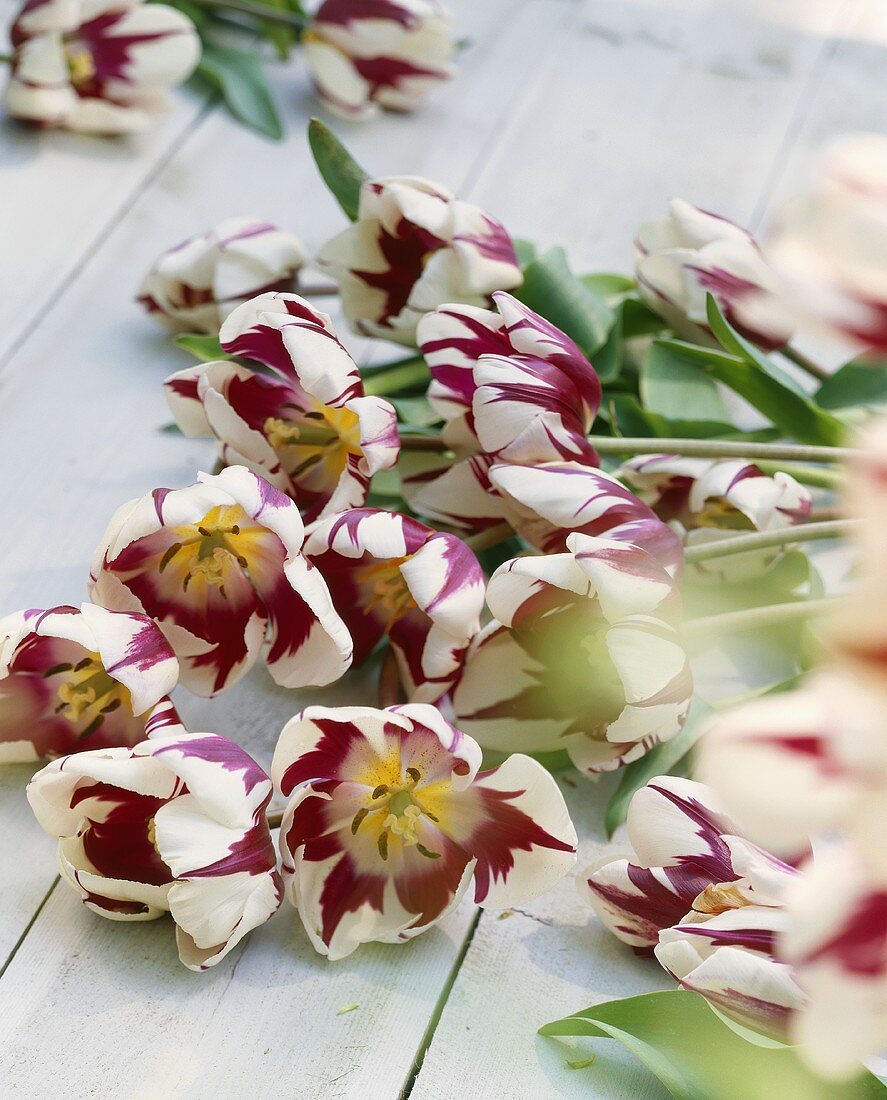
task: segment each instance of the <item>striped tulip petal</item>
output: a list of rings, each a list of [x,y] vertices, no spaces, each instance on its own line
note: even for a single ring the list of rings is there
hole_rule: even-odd
[[[818,1073],[833,1079],[850,1078],[858,1072],[860,1060],[882,1053],[887,1043],[887,1008],[884,993],[887,976],[887,879],[849,842],[828,844],[802,869],[787,900],[787,922],[779,942],[780,956],[796,968],[798,980],[809,996],[809,1004],[793,1020],[792,1039],[801,1046],[804,1057]]]
[[[318,94],[332,111],[348,119],[366,119],[382,108],[408,112],[418,107],[432,89],[455,73],[450,60],[454,50],[450,12],[436,0],[324,0],[300,41]]]
[[[200,695],[212,695],[240,679],[263,651],[271,677],[284,686],[329,683],[341,676],[350,663],[351,644],[347,629],[333,608],[325,582],[318,571],[302,556],[303,524],[295,503],[260,477],[241,466],[231,466],[217,476],[201,474],[197,484],[181,490],[159,489],[117,511],[93,562],[91,589],[92,601],[109,609],[147,614],[156,620],[180,662],[183,684]]]
[[[180,958],[191,970],[204,970],[218,963],[248,932],[271,917],[281,902],[282,890],[265,812],[273,790],[269,778],[238,745],[214,734],[158,731],[134,747],[87,751],[49,763],[28,785],[28,798],[41,826],[59,839],[59,862],[64,876],[91,910],[115,920],[150,920],[170,911],[175,922]]]
[[[12,27],[12,75],[5,94],[6,109],[11,116],[42,125],[98,134],[129,133],[143,129],[163,115],[166,89],[187,79],[200,59],[200,43],[193,23],[179,10],[160,4],[142,4],[139,0],[121,5],[110,0],[27,0]]]
[[[504,227],[480,208],[458,199],[437,184],[417,177],[391,177],[365,181],[361,187],[357,222],[322,247],[316,262],[338,280],[343,308],[350,325],[359,333],[415,345],[418,325],[423,316],[449,302],[483,307],[492,291],[518,286],[522,278],[511,239]]]
[[[223,338],[232,349],[255,354],[276,370],[280,378],[272,378],[230,361],[201,364],[171,376],[165,383],[168,404],[185,434],[216,436],[224,463],[246,465],[296,501],[308,521],[365,502],[373,474],[396,464],[400,447],[394,407],[382,398],[365,396],[357,368],[326,325],[326,315],[305,313],[303,300],[291,295],[268,295],[237,308],[223,328]],[[327,345],[334,347],[335,355],[326,355]]]
[[[653,745],[676,734],[684,722],[692,689],[688,660],[675,628],[663,617],[676,607],[674,582],[658,562],[636,546],[574,534],[568,537],[574,553],[522,557],[500,565],[489,582],[486,601],[498,622],[489,625],[473,643],[452,700],[461,725],[487,747],[505,750],[519,746],[527,751],[567,750],[576,766],[590,774],[618,767],[646,753]]]
[[[144,739],[154,712],[164,703],[173,722],[179,719],[166,697],[178,681],[179,667],[173,651],[157,625],[145,615],[113,612],[88,604],[79,607],[61,606],[45,610],[31,609],[0,619],[0,762],[18,762],[58,756],[90,749],[132,745]]]
[[[614,477],[596,468],[577,462],[551,462],[528,466],[499,462],[490,468],[489,478],[505,501],[507,518],[517,532],[536,548],[546,553],[564,551],[567,535],[574,531],[636,544],[653,556],[673,575],[680,572],[683,555],[680,537],[633,493]]]
[[[453,685],[469,643],[478,629],[483,599],[483,576],[474,554],[458,537],[437,532],[411,518],[377,509],[353,509],[314,524],[305,543],[305,552],[324,574],[353,638],[356,663],[362,662],[386,635],[398,660],[401,677],[410,699],[419,702],[435,701]]]
[[[755,1031],[773,1038],[787,1040],[792,1017],[806,1004],[806,998],[790,966],[776,960],[772,954],[774,939],[786,921],[782,910],[750,905],[696,921],[691,920],[663,930],[654,953],[658,961],[684,988],[699,993],[720,1011]]]
[[[290,798],[281,829],[280,842],[286,888],[317,951],[334,959],[346,956],[363,942],[402,942],[438,922],[473,884],[473,898],[481,905],[497,907],[521,903],[547,890],[568,871],[575,859],[576,836],[560,792],[550,775],[529,757],[513,757],[493,771],[479,773],[480,747],[444,720],[437,708],[424,704],[378,709],[309,707],[285,726],[275,753],[272,772],[279,791]]]
[[[307,262],[304,248],[295,237],[258,218],[242,217],[226,219],[209,230],[169,249],[156,259],[139,289],[138,302],[159,322],[172,331],[217,334],[222,323],[234,308],[261,293],[274,290],[293,290],[299,269]]]

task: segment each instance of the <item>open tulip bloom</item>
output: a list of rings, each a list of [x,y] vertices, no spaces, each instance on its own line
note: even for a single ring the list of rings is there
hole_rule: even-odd
[[[11,38],[14,49],[11,78],[5,94],[5,106],[10,115],[34,123],[99,134],[119,134],[145,129],[165,106],[165,89],[186,81],[200,58],[200,43],[192,22],[172,6],[129,0],[28,0],[13,26]]]
[[[782,347],[790,337],[792,329],[774,308],[772,314],[754,321],[747,308],[753,304],[757,313],[760,299],[775,299],[781,284],[751,234],[726,218],[705,211],[681,199],[672,199],[668,218],[642,224],[635,240],[635,272],[639,290],[650,305],[681,337],[703,343],[710,341],[706,310],[707,295],[712,294],[727,318],[762,348],[771,349]]]
[[[479,207],[459,199],[435,183],[415,177],[394,177],[365,181],[361,186],[357,221],[322,248],[316,262],[338,280],[344,312],[351,326],[358,332],[407,344],[415,344],[417,324],[424,314],[450,301],[484,306],[492,292],[519,286],[523,278],[510,237],[504,227]]]
[[[518,754],[490,771],[479,772],[481,751],[477,743],[447,723],[436,708],[428,705],[409,705],[385,709],[309,707],[285,726],[275,752],[272,771],[276,786],[289,801],[279,833],[283,872],[288,892],[316,949],[332,959],[343,958],[364,942],[400,942],[424,932],[455,907],[473,883],[473,899],[482,906],[496,908],[522,904],[551,888],[574,864],[577,839],[562,796],[550,774],[533,759]]]
[[[318,93],[330,109],[344,117],[354,119],[370,118],[381,108],[402,111],[414,110],[435,85],[452,77],[454,70],[449,62],[454,48],[449,10],[435,0],[324,0],[300,41]]]
[[[20,611],[0,620],[0,763],[27,762],[91,749],[132,745],[144,739],[150,731],[179,721],[168,695],[177,682],[179,669],[173,651],[156,624],[144,615],[117,613],[85,603],[80,609],[70,606]]]
[[[631,544],[574,533],[567,538],[568,553],[517,558],[499,566],[488,584],[487,604],[495,617],[473,641],[452,698],[458,723],[487,749],[536,752],[566,750],[576,767],[591,774],[614,769],[643,756],[652,746],[675,735],[683,725],[693,687],[687,656],[671,618],[678,605],[672,576],[650,554]]]
[[[797,877],[796,870],[741,837],[708,787],[679,777],[658,776],[639,790],[630,803],[627,825],[635,860],[615,859],[582,875],[588,899],[601,920],[617,937],[641,952],[653,950],[659,963],[685,987],[703,995],[721,1011],[753,1029],[783,1039],[793,1015],[806,1001],[790,966],[776,959],[776,939],[787,923],[783,904]]]
[[[811,516],[812,500],[809,490],[784,471],[767,476],[756,465],[740,460],[710,460],[663,454],[639,456],[623,464],[617,473],[663,521],[670,523],[684,537],[686,545],[694,546],[752,531],[773,531],[803,523]],[[747,552],[696,564],[694,570],[700,578],[709,575],[719,581],[741,581],[760,576],[785,552],[785,547]]]
[[[186,435],[213,435],[218,439],[221,457],[226,464],[245,464],[296,501],[307,521],[365,503],[373,473],[393,467],[400,451],[395,408],[382,397],[365,396],[358,368],[335,334],[329,317],[295,294],[272,293],[256,297],[235,309],[221,328],[220,340],[226,352],[256,360],[273,370],[273,377],[228,360],[203,363],[172,375],[165,383],[168,404]]]
[[[222,323],[233,309],[249,299],[270,291],[289,291],[295,289],[297,274],[306,261],[305,249],[295,237],[259,219],[244,217],[226,219],[204,233],[194,236],[162,253],[155,261],[140,287],[138,300],[149,313],[169,329],[176,332],[204,332],[216,336]]]
[[[217,476],[199,474],[197,484],[179,490],[159,489],[118,509],[95,556],[91,573],[91,599],[110,609],[148,614],[156,620],[179,659],[183,684],[198,695],[213,695],[239,680],[262,653],[273,680],[286,687],[328,684],[339,678],[350,665],[352,648],[347,629],[333,607],[323,577],[301,553],[304,529],[297,505],[269,483],[242,466],[230,467]]]
[[[438,532],[409,517],[377,509],[353,509],[317,523],[310,530],[303,550],[326,578],[335,603],[354,638],[354,664],[360,664],[383,638],[388,637],[409,701],[435,702],[454,684],[470,642],[478,630],[483,601],[483,574],[474,553],[457,536]]]
[[[58,857],[61,873],[92,911],[114,920],[152,920],[170,911],[175,922],[180,959],[192,970],[204,970],[218,963],[247,933],[274,915],[283,894],[265,811],[273,790],[267,774],[236,744],[215,734],[187,733],[180,727],[174,732],[154,735],[134,747],[88,751],[54,761],[35,775],[28,788],[28,799],[43,829],[59,838]]]
[[[601,402],[601,385],[595,370],[576,344],[560,330],[506,292],[493,294],[496,310],[447,304],[421,320],[417,335],[432,376],[427,399],[446,422],[442,435],[460,460],[440,471],[432,465],[404,486],[412,507],[423,514],[462,526],[482,527],[507,517],[507,508],[497,495],[489,470],[495,461],[529,466],[548,461],[577,461],[590,466],[597,465],[598,456],[586,437]]]

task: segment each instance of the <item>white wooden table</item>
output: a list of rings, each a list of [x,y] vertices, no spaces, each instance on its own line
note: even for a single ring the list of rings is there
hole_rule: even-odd
[[[437,929],[404,947],[370,947],[335,965],[315,955],[287,908],[212,972],[198,976],[179,966],[170,922],[122,925],[100,920],[56,882],[52,841],[37,830],[23,795],[30,768],[8,766],[0,775],[0,1074],[4,1097],[270,1097],[447,1100],[452,1097],[660,1097],[660,1086],[615,1045],[599,1042],[594,1066],[571,1070],[566,1047],[535,1036],[538,1025],[590,1003],[667,985],[654,963],[636,959],[594,924],[572,881],[507,920],[466,905]],[[460,76],[419,115],[336,128],[371,172],[425,174],[487,206],[516,233],[545,245],[564,243],[579,270],[627,269],[635,225],[661,213],[668,195],[680,195],[756,227],[777,195],[798,185],[820,144],[835,132],[883,126],[887,108],[887,4],[880,0],[592,0],[452,0],[461,36],[471,38]],[[133,305],[141,273],[162,248],[226,216],[255,213],[297,232],[314,248],[339,229],[342,217],[320,184],[307,152],[303,124],[317,109],[297,60],[274,76],[289,133],[285,143],[273,145],[235,125],[219,107],[182,93],[159,131],[120,143],[0,125],[0,423],[4,541],[0,565],[0,610],[82,600],[88,559],[114,507],[156,485],[183,485],[212,461],[210,446],[157,431],[169,419],[159,385],[167,373],[188,363]],[[279,728],[310,696],[275,690],[262,669],[215,703],[184,697],[179,702],[187,724],[236,737],[267,764]],[[582,863],[600,854],[605,786],[579,782],[566,791],[583,840]],[[310,693],[311,701],[368,701],[373,685],[358,676],[346,690]]]

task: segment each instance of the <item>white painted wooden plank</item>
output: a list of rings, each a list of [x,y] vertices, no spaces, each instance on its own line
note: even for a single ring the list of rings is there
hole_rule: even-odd
[[[484,163],[471,196],[480,203],[495,204],[497,214],[516,233],[546,246],[563,244],[581,269],[626,271],[632,264],[632,240],[639,222],[664,215],[667,199],[675,194],[741,221],[748,221],[800,100],[831,33],[856,7],[856,0],[839,8],[825,0],[693,0],[660,4],[630,0],[591,0],[556,49],[533,70],[537,93],[509,114],[507,135]],[[770,10],[779,9],[785,21],[770,21]]]
[[[587,12],[598,44],[590,50],[578,35],[551,70],[543,93],[531,100],[481,174],[477,194],[498,196],[501,216],[527,236],[548,242],[568,241],[577,261],[599,268],[609,264],[625,269],[636,224],[661,210],[666,196],[675,193],[748,221],[775,175],[770,168],[791,142],[801,112],[815,144],[824,136],[865,122],[865,111],[855,120],[841,91],[856,80],[861,52],[876,70],[878,51],[860,43],[829,41],[834,14],[826,5],[778,5],[779,20],[772,24],[726,11],[727,5],[694,4],[686,8],[594,4]],[[612,1042],[579,1041],[576,1052],[534,1034],[540,1025],[593,1002],[669,986],[657,963],[637,958],[604,930],[568,881],[548,896],[505,921],[483,914],[411,1093],[412,1100],[441,1100],[458,1094],[537,1098],[666,1096],[653,1077]],[[602,840],[601,823],[611,779],[592,785],[583,783],[568,795],[582,842],[580,868],[607,853],[628,850],[623,830],[610,847]],[[585,179],[585,202],[534,203],[553,152],[586,127],[593,132],[581,152],[558,164],[564,195],[574,195]],[[840,29],[883,24],[868,4],[843,13]],[[734,658],[711,663],[718,675],[761,677],[761,670]],[[521,152],[528,155],[533,174],[516,185],[510,167]],[[598,1058],[591,1067],[576,1071],[567,1065],[594,1050]]]
[[[576,874],[564,879],[552,892],[509,916],[483,913],[410,1096],[412,1100],[449,1100],[453,1097],[494,1097],[503,1100],[600,1097],[609,1100],[657,1100],[668,1095],[651,1076],[615,1042],[580,1040],[566,1042],[538,1037],[538,1027],[602,1000],[648,992],[671,984],[654,960],[640,958],[604,930],[577,889]],[[623,855],[629,850],[624,836],[607,846],[601,834],[601,816],[613,781],[611,777],[593,785],[578,779],[574,787],[562,786],[581,840],[578,871],[609,853]],[[579,1071],[567,1065],[597,1052],[595,1064]]]
[[[0,1077],[6,1097],[98,1096],[110,1100],[167,1100],[282,1096],[310,1100],[393,1098],[399,1094],[472,914],[469,906],[462,909],[429,933],[405,946],[373,946],[336,965],[316,955],[290,907],[252,935],[243,949],[206,974],[191,973],[177,961],[171,921],[125,924],[103,920],[85,910],[71,891],[58,886],[0,983]],[[340,1015],[340,1010],[355,1003],[359,1007]]]
[[[252,211],[296,229],[315,247],[345,222],[318,179],[302,133],[312,102],[305,93],[293,112],[292,133],[285,145],[256,147],[256,138],[219,112],[204,119],[47,310],[0,377],[0,425],[5,445],[5,522],[17,537],[8,540],[0,567],[0,608],[47,605],[83,599],[88,561],[110,515],[119,503],[158,485],[183,485],[212,463],[211,445],[159,433],[157,428],[170,419],[159,386],[165,375],[190,361],[131,302],[141,275],[159,249],[222,217]],[[497,117],[522,94],[523,73],[573,5],[561,0],[490,0],[481,6],[458,0],[459,29],[476,43],[465,53],[461,78],[444,91],[454,115],[432,102],[426,115],[380,119],[372,128],[350,127],[347,138],[367,164],[379,172],[421,171],[442,176],[457,189],[497,133]],[[181,709],[188,723],[227,734],[247,744],[266,765],[281,725],[309,696],[275,690],[261,668],[247,682],[211,705],[185,696]],[[0,892],[0,920],[6,939],[0,946],[13,946],[52,880],[54,863],[29,845],[34,826],[25,815],[12,817],[0,857],[0,882],[15,868],[19,890]],[[342,689],[310,695],[310,701],[343,701]],[[478,101],[497,106],[490,115],[475,110]],[[369,686],[361,696],[345,695],[364,702],[373,695]],[[34,860],[21,861],[20,851],[34,851]],[[60,225],[70,216],[61,209]]]
[[[116,139],[54,131],[41,131],[0,115],[0,239],[3,243],[3,293],[0,297],[0,330],[5,335],[0,360],[6,359],[53,293],[74,273],[83,254],[92,247],[139,189],[145,186],[153,171],[187,136],[206,109],[204,100],[193,92],[178,90],[171,95],[172,109],[157,127],[143,134]],[[4,0],[0,6],[0,22],[5,26],[21,6],[18,0]]]

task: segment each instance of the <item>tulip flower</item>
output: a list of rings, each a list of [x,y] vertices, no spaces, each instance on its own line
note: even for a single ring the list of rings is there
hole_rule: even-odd
[[[329,708],[312,705],[285,726],[274,754],[272,772],[277,789],[289,800],[281,826],[280,845],[286,889],[316,950],[332,959],[343,958],[363,942],[401,942],[418,935],[442,919],[472,886],[474,902],[488,909],[523,904],[551,888],[574,865],[577,838],[563,798],[552,776],[530,757],[515,755],[493,770],[480,772],[481,750],[477,743],[447,723],[436,708],[422,703],[379,710],[365,707]]]
[[[799,981],[809,999],[792,1021],[791,1040],[799,1045],[805,1060],[821,1075],[839,1080],[857,1075],[862,1059],[884,1052],[887,1042],[887,876],[850,843],[826,844],[812,863],[804,867],[787,899],[787,921],[778,941],[779,955],[795,968]],[[880,820],[883,830],[883,805]]]
[[[28,800],[43,830],[59,838],[58,860],[63,878],[80,894],[88,909],[113,920],[153,920],[169,911],[174,919],[180,959],[191,970],[204,970],[220,962],[247,933],[271,917],[281,902],[282,888],[265,811],[273,791],[268,776],[237,744],[214,734],[179,731],[155,735],[131,748],[96,749],[53,761],[36,774],[28,787]]]
[[[620,939],[642,953],[654,952],[658,961],[686,988],[700,993],[724,1012],[753,1029],[783,1038],[792,1013],[805,1002],[790,967],[774,959],[776,938],[785,924],[784,901],[796,877],[796,870],[741,837],[712,791],[702,784],[674,776],[658,776],[638,791],[629,805],[627,828],[635,859],[614,859],[582,875],[589,900],[600,920]]]
[[[201,47],[194,25],[182,12],[166,5],[127,0],[28,0],[13,24],[11,37],[14,48],[11,77],[5,93],[5,107],[11,116],[41,125],[97,134],[122,134],[145,129],[164,111],[166,89],[186,81],[198,63]]]
[[[217,334],[222,323],[237,306],[253,297],[273,291],[289,291],[295,288],[298,270],[307,262],[304,248],[296,237],[256,218],[241,217],[229,219],[167,250],[156,259],[140,286],[138,300],[150,314],[171,331]]]
[[[354,662],[359,665],[385,636],[389,639],[409,701],[434,702],[451,687],[461,667],[469,642],[478,630],[483,601],[483,573],[472,551],[456,536],[437,532],[409,517],[377,509],[363,508],[347,511],[318,522],[309,531],[303,551],[325,576],[334,600],[354,639]]]
[[[677,595],[673,579],[651,555],[631,544],[573,533],[567,538],[568,553],[518,558],[499,566],[489,582],[486,600],[495,619],[474,639],[453,696],[456,720],[485,747],[499,751],[543,752],[565,749],[576,767],[590,774],[611,770],[641,757],[654,745],[675,735],[684,723],[692,690],[688,660],[675,627],[668,620],[677,609]]]
[[[512,242],[505,228],[479,207],[458,199],[435,183],[415,177],[394,177],[366,181],[361,186],[357,221],[323,247],[316,262],[338,280],[344,314],[356,332],[405,344],[415,344],[417,323],[425,314],[447,302],[486,305],[491,292],[517,287],[523,279]]]
[[[430,468],[404,484],[411,506],[423,514],[463,526],[480,527],[508,516],[508,509],[498,497],[489,474],[494,461],[531,466],[548,461],[573,461],[596,466],[599,457],[586,438],[600,404],[601,386],[595,370],[575,343],[555,326],[506,293],[493,294],[495,310],[449,304],[424,317],[418,328],[418,339],[432,375],[427,399],[446,422],[442,436],[460,460],[440,471]]]
[[[887,861],[883,847],[883,817],[887,803],[887,751],[882,723],[878,717],[887,705],[884,685],[863,677],[849,677],[842,668],[817,674],[801,689],[743,705],[717,717],[700,747],[700,772],[719,793],[749,836],[780,853],[793,854],[813,836],[840,832],[850,836],[887,875]]]
[[[721,1012],[757,1032],[784,1041],[788,1040],[795,1015],[807,1002],[793,968],[775,957],[776,940],[786,925],[787,915],[781,908],[748,904],[737,909],[728,908],[711,916],[698,916],[694,913],[680,923],[663,931],[654,952],[659,963],[686,989],[700,994]]]
[[[79,608],[68,606],[20,611],[0,619],[0,761],[7,763],[34,761],[93,749],[132,745],[144,739],[147,731],[179,720],[167,696],[177,682],[179,667],[172,650],[156,624],[144,615],[115,613],[86,603]]]
[[[674,576],[681,571],[684,551],[680,537],[645,504],[616,478],[599,469],[576,462],[551,462],[528,467],[503,463],[492,466],[489,472],[491,482],[505,502],[505,513],[510,524],[528,543],[544,553],[563,552],[567,537],[572,531],[635,544],[648,552]]]
[[[811,493],[788,474],[780,472],[768,477],[756,465],[737,460],[698,459],[671,455],[638,456],[624,463],[617,473],[659,517],[681,532],[688,547],[751,531],[771,531],[802,523],[809,517],[812,505]],[[697,563],[694,568],[699,578],[709,577],[718,581],[740,581],[755,578],[768,570],[785,552],[785,548],[770,548]]]
[[[348,119],[370,118],[382,108],[398,111],[411,111],[418,107],[435,85],[452,77],[455,68],[449,63],[454,49],[450,11],[435,0],[324,0],[301,39],[304,55],[318,93],[333,112]]]
[[[387,400],[365,395],[357,366],[335,336],[330,318],[296,295],[267,294],[239,306],[223,325],[219,338],[230,353],[254,358],[274,370],[274,378],[229,360],[200,364],[172,375],[165,382],[167,401],[185,435],[215,435],[223,464],[245,464],[298,503],[307,521],[365,503],[373,473],[393,467],[400,452],[395,409]]]
[[[791,328],[777,312],[755,323],[741,309],[745,303],[775,296],[780,284],[751,234],[727,219],[703,210],[681,199],[672,199],[668,218],[645,223],[640,227],[635,242],[635,272],[639,290],[648,303],[679,336],[697,343],[713,343],[707,323],[706,296],[712,294],[729,321],[763,349],[774,349],[783,346],[791,335]]]
[[[887,350],[887,268],[883,262],[887,243],[887,139],[882,134],[845,135],[828,147],[811,190],[782,210],[767,246],[768,257],[786,284],[778,300],[752,301],[754,319],[769,323],[774,314],[793,316],[797,322],[825,328],[879,351]]]
[[[199,473],[197,484],[178,490],[158,489],[121,507],[114,516],[93,561],[90,586],[92,601],[110,609],[148,614],[156,620],[180,661],[182,684],[199,695],[212,695],[239,681],[262,652],[274,682],[286,687],[327,684],[339,678],[350,665],[351,641],[320,574],[302,554],[303,522],[294,502],[243,466],[232,466],[216,476]]]

